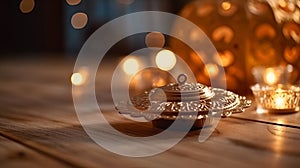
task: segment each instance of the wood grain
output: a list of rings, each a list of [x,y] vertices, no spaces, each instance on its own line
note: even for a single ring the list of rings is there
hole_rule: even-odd
[[[223,165],[234,166],[248,166],[249,163],[264,166],[268,166],[275,161],[274,166],[280,165],[299,166],[300,148],[297,144],[300,139],[300,133],[299,129],[290,128],[230,119],[222,119],[213,135],[204,144],[197,141],[199,131],[194,131],[188,134],[178,145],[166,152],[149,158],[129,158],[116,155],[105,150],[93,142],[85,133],[80,126],[72,125],[66,123],[31,117],[24,121],[9,119],[2,115],[0,121],[0,127],[1,133],[12,138],[25,143],[33,148],[39,149],[52,156],[58,157],[70,163],[79,167],[97,167],[100,165],[104,167],[111,166],[124,166],[129,167],[133,166],[142,167],[159,167],[182,166],[187,165],[191,167],[206,166],[219,166]],[[120,119],[117,124],[125,126],[128,132],[143,132],[147,126],[138,127],[134,124],[128,124]],[[111,117],[116,121],[117,116],[109,115]],[[103,130],[102,135],[107,131]]]
[[[21,145],[4,137],[0,136],[0,165],[2,168],[11,167],[15,167],[32,168],[47,167],[51,168],[56,167],[70,167],[70,165],[58,161],[52,158],[47,155],[44,155],[37,152],[36,151]]]
[[[242,119],[246,120],[250,120],[259,122],[270,123],[278,125],[288,126],[289,127],[300,128],[300,112],[292,113],[281,114],[267,113],[268,112],[262,113],[258,113],[256,110],[256,104],[257,103],[253,102],[253,105],[247,110],[243,113],[233,115],[234,118]]]
[[[11,140],[40,153],[48,159],[59,163],[54,167],[63,167],[67,165],[74,167],[176,167],[267,167],[299,167],[300,149],[300,129],[289,127],[298,124],[287,119],[286,125],[276,124],[275,118],[257,118],[251,109],[232,118],[222,118],[216,129],[207,141],[199,144],[198,140],[199,130],[192,131],[179,143],[167,151],[151,157],[139,158],[124,157],[110,152],[93,142],[83,129],[78,120],[73,106],[71,94],[71,86],[69,80],[72,69],[71,63],[64,63],[60,61],[46,62],[35,61],[23,65],[19,62],[5,62],[5,66],[0,66],[1,85],[0,90],[0,133]],[[155,134],[161,131],[155,128],[149,123],[144,124],[126,120],[113,110],[113,105],[103,101],[103,112],[112,126],[129,135],[144,136]],[[109,133],[105,129],[99,128],[97,133],[103,135]],[[5,160],[7,167],[12,167],[10,160]],[[277,119],[283,119],[287,116],[277,116]],[[105,97],[106,92],[99,92]],[[11,150],[4,148],[5,153]],[[96,113],[91,112],[91,118]]]

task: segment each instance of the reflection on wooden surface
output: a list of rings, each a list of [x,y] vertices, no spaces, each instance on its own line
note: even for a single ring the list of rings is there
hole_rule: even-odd
[[[73,63],[65,61],[50,61],[38,60],[29,62],[15,61],[6,61],[0,62],[0,76],[1,80],[0,95],[0,158],[1,166],[8,167],[18,166],[25,167],[122,167],[203,167],[214,167],[218,166],[227,167],[299,167],[300,147],[300,126],[299,113],[284,115],[256,114],[254,105],[244,113],[236,114],[231,118],[223,118],[209,139],[203,143],[198,142],[199,130],[192,131],[178,144],[169,150],[158,155],[144,158],[132,158],[120,156],[105,150],[92,141],[83,130],[76,116],[72,102],[70,77],[72,73]],[[130,135],[145,136],[157,133],[162,130],[152,128],[151,123],[136,123],[119,116],[107,101],[102,101],[102,110],[112,126]],[[100,87],[97,92],[104,96],[107,92],[105,87]]]

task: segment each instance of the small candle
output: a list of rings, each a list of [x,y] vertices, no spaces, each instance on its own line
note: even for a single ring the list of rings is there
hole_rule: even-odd
[[[278,109],[284,109],[285,107],[285,102],[286,100],[282,97],[276,97],[275,100],[275,108]]]
[[[265,112],[278,113],[286,113],[297,112],[299,111],[300,95],[300,87],[291,85],[278,85],[274,86],[262,85],[257,84],[251,87],[257,103],[258,108],[257,108],[259,113],[263,111]]]
[[[290,79],[289,80],[292,70],[293,72],[293,68],[292,65],[286,65],[288,66],[283,66],[265,67],[260,67],[260,66],[252,68],[252,73],[255,79],[258,84],[268,85],[271,86],[279,84],[288,84]]]
[[[278,81],[278,76],[273,68],[269,68],[271,69],[268,69],[265,71],[264,78],[265,83],[269,85],[273,85],[277,83]]]
[[[298,112],[300,108],[299,109],[300,101],[300,87],[298,86],[288,84],[289,76],[293,69],[292,65],[288,65],[285,67],[281,66],[269,67],[255,67],[251,70],[256,80],[257,84],[251,87],[251,89],[255,97],[257,104],[257,112],[260,113],[264,112],[279,113],[285,113]]]

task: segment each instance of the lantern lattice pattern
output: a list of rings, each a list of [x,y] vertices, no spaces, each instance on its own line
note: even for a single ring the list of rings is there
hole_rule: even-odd
[[[170,39],[170,45],[173,51],[187,61],[197,78],[198,82],[208,85],[210,85],[210,78],[218,78],[218,68],[223,67],[225,70],[227,89],[234,91],[240,94],[246,94],[250,92],[250,86],[254,84],[254,80],[250,70],[256,66],[275,66],[291,64],[294,68],[290,82],[296,82],[300,76],[300,21],[300,2],[289,0],[280,0],[275,2],[272,0],[220,0],[216,1],[204,0],[197,0],[191,2],[184,7],[180,13],[181,16],[186,18],[194,23],[206,33],[216,47],[218,53],[208,55],[204,55],[199,51],[194,51],[178,40],[174,39]],[[222,60],[218,64],[208,64],[204,65],[201,58],[210,57],[218,57]],[[201,39],[192,30],[184,35],[195,41]],[[173,29],[180,29],[178,26]]]

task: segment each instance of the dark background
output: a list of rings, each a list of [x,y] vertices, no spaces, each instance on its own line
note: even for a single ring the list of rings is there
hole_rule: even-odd
[[[0,13],[1,19],[1,32],[0,53],[1,57],[19,57],[27,54],[46,53],[63,53],[67,55],[75,56],[79,51],[86,39],[98,28],[102,25],[111,20],[127,13],[148,10],[156,10],[174,13],[178,13],[183,6],[189,1],[185,0],[179,0],[175,1],[171,0],[135,0],[132,4],[128,5],[121,4],[116,0],[83,0],[78,5],[72,6],[63,0],[35,0],[35,8],[29,13],[22,13],[19,8],[21,0],[10,0],[6,1],[2,1]],[[71,16],[77,12],[85,12],[88,16],[88,24],[82,29],[74,29],[71,24]],[[133,47],[137,48],[142,47],[140,42],[133,44],[128,44],[125,39],[117,45],[122,46],[127,45],[128,50]],[[117,47],[114,53],[118,54]]]

